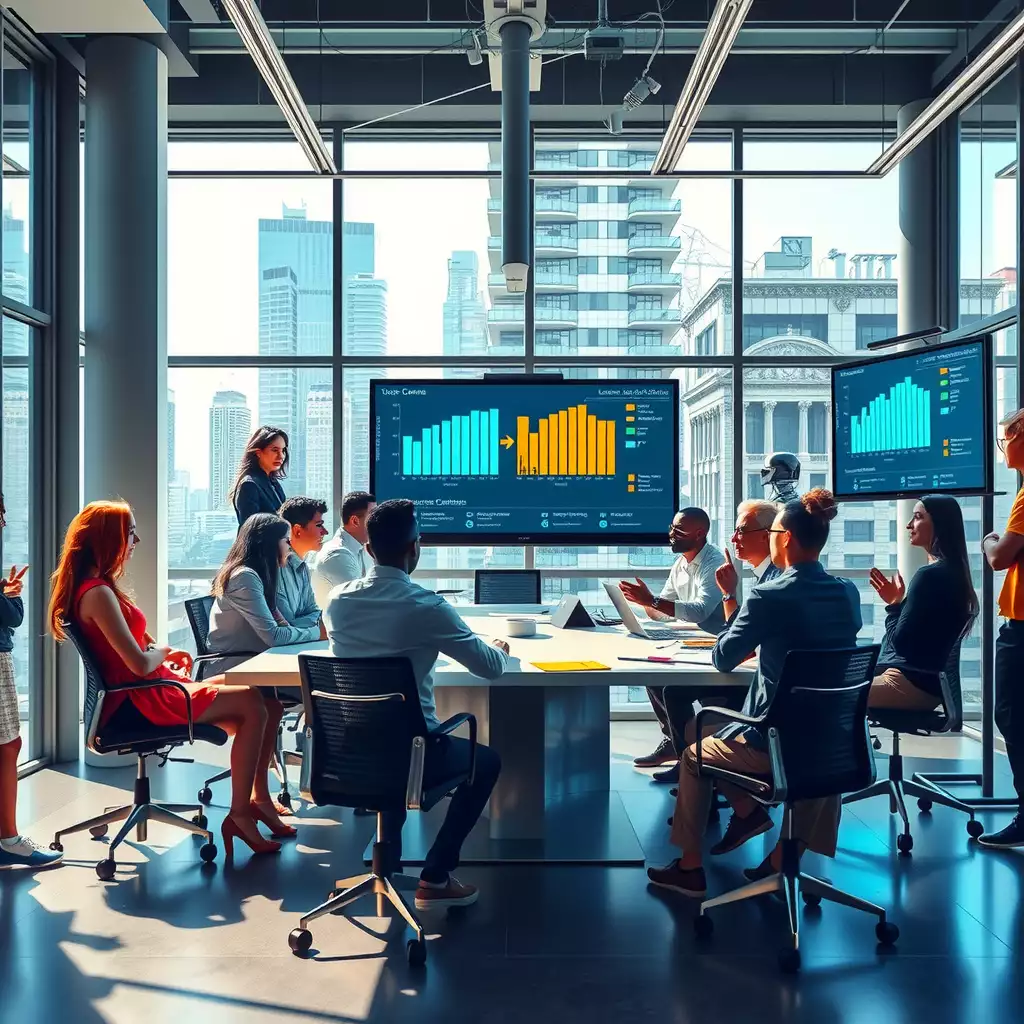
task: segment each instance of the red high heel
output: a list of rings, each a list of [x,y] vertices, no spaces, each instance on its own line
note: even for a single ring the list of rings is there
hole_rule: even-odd
[[[268,854],[280,852],[281,844],[274,841],[261,839],[255,843],[244,834],[230,813],[223,820],[221,832],[227,858],[233,857],[233,839],[238,838],[247,845],[254,854]]]
[[[271,831],[272,835],[276,838],[293,838],[297,836],[297,829],[284,823],[274,824],[264,810],[255,802],[250,802],[250,812],[253,818],[265,824]]]

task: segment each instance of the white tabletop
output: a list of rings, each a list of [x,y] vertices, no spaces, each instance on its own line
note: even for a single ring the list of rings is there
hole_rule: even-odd
[[[678,645],[666,647],[667,641],[653,641],[630,635],[622,626],[581,629],[558,629],[545,620],[549,617],[529,609],[488,606],[459,606],[459,612],[478,636],[508,640],[512,662],[498,680],[484,680],[471,674],[464,667],[441,654],[434,668],[434,686],[567,686],[636,685],[655,686],[674,685],[747,687],[753,670],[753,661],[730,673],[719,673],[712,667],[709,650],[687,650]],[[298,653],[328,653],[326,640],[272,648],[227,671],[230,682],[253,686],[298,686]],[[537,636],[528,638],[506,638],[504,619],[510,615],[537,619]],[[536,667],[535,662],[564,662],[597,661],[609,669],[548,672]],[[684,663],[664,664],[619,659],[653,656],[684,659]]]

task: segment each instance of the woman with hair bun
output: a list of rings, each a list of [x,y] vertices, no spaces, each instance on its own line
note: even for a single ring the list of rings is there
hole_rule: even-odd
[[[828,649],[854,646],[862,624],[859,593],[852,581],[828,575],[818,557],[829,536],[829,523],[839,512],[832,492],[818,487],[780,508],[770,531],[771,558],[782,574],[754,588],[717,640],[711,659],[718,671],[732,671],[755,652],[759,652],[759,670],[747,694],[743,712],[757,717],[771,704],[788,651],[804,649]],[[696,775],[696,747],[693,736],[683,756],[671,840],[683,853],[666,867],[647,870],[651,883],[702,899],[707,891],[701,845],[712,798],[712,779]],[[766,738],[757,728],[732,724],[700,741],[703,762],[747,774],[771,774]],[[840,797],[798,802],[794,808],[794,831],[803,848],[834,857],[839,821]],[[772,821],[765,809],[744,792],[718,780],[717,787],[733,807],[733,816],[722,839],[710,850],[713,855],[725,854],[772,828]],[[782,846],[777,846],[761,866],[748,872],[748,877],[759,878],[780,870]]]

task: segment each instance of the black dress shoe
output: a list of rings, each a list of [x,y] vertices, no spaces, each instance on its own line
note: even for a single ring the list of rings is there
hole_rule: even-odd
[[[977,839],[980,846],[996,849],[1011,849],[1024,847],[1024,814],[1018,813],[1007,826],[997,832],[984,834]]]
[[[633,759],[634,766],[643,768],[658,767],[678,760],[678,756],[670,739],[664,737],[656,749],[649,754]]]
[[[679,780],[679,763],[678,762],[665,769],[654,772],[652,777],[654,781],[661,783],[677,784]]]

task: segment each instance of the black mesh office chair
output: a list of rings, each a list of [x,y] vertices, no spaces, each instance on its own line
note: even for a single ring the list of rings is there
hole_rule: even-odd
[[[199,851],[201,859],[208,864],[216,859],[217,851],[202,808],[195,804],[171,804],[152,801],[147,770],[147,757],[159,756],[161,765],[169,760],[190,763],[191,759],[170,758],[169,753],[176,747],[199,740],[222,745],[228,740],[225,731],[215,726],[192,723],[191,704],[184,686],[178,682],[143,680],[116,687],[118,690],[175,687],[186,693],[188,720],[186,725],[162,726],[147,724],[123,733],[99,724],[108,687],[98,670],[76,625],[64,622],[65,632],[79,653],[85,670],[83,713],[87,747],[99,754],[108,753],[135,754],[139,760],[132,803],[108,809],[102,814],[57,831],[49,848],[62,851],[61,837],[88,829],[95,839],[105,836],[111,823],[125,822],[108,847],[108,856],[96,863],[96,874],[104,882],[113,879],[116,871],[115,850],[134,828],[138,842],[146,842],[149,821],[160,822],[204,837],[206,841]],[[194,812],[190,822],[179,815],[183,813]]]
[[[474,577],[474,604],[541,604],[541,578],[539,570],[517,570],[476,570]]]
[[[211,651],[209,645],[209,623],[214,600],[212,595],[185,600],[185,608],[197,653],[193,666],[193,675],[196,681],[202,681],[211,662],[223,659],[225,655]],[[287,765],[301,766],[301,755],[295,751],[283,751],[282,738],[284,722],[278,734],[273,769],[282,785],[277,798],[284,807],[291,807],[291,797],[287,775]],[[197,795],[199,802],[209,805],[213,798],[212,787],[214,783],[228,779],[231,775],[230,769],[225,769],[206,780]],[[235,652],[230,656],[244,659],[256,656],[259,652]],[[294,724],[290,731],[295,731]]]
[[[702,763],[698,752],[697,773],[740,787],[763,805],[784,804],[781,871],[721,896],[703,902],[694,923],[698,937],[710,937],[713,927],[707,910],[768,893],[782,893],[787,904],[792,944],[779,953],[780,968],[789,973],[800,968],[798,890],[807,904],[816,905],[823,899],[877,915],[876,937],[882,945],[891,945],[898,939],[899,929],[886,918],[886,910],[800,871],[799,841],[793,834],[793,804],[799,801],[834,796],[855,790],[875,781],[875,766],[866,717],[867,699],[880,647],[874,646],[829,650],[792,651],[787,655],[773,702],[764,714],[754,718],[731,710],[711,707],[702,709],[696,717],[697,736],[708,718],[757,726],[767,739],[771,768],[770,776],[752,776]]]
[[[298,656],[305,717],[305,756],[300,785],[302,795],[319,806],[366,807],[377,814],[377,835],[373,847],[371,873],[339,880],[326,901],[303,916],[289,936],[289,946],[296,955],[306,955],[313,941],[308,926],[319,917],[337,912],[364,895],[377,895],[377,914],[382,917],[386,898],[416,933],[406,948],[411,966],[425,964],[426,952],[422,926],[400,892],[416,889],[418,878],[391,872],[393,862],[382,836],[382,812],[401,809],[428,810],[462,783],[472,779],[475,768],[476,720],[471,714],[456,714],[431,733],[426,729],[412,667],[406,658],[348,659],[302,654]],[[469,770],[424,788],[425,751],[429,737],[450,733],[468,723],[472,750]]]
[[[899,854],[910,855],[913,843],[905,797],[917,797],[920,811],[929,812],[935,802],[968,814],[967,831],[971,838],[977,838],[985,829],[972,808],[941,789],[927,778],[917,774],[909,781],[904,779],[900,740],[901,734],[925,735],[960,731],[963,719],[960,673],[960,658],[961,638],[953,647],[940,678],[942,701],[941,708],[926,711],[882,708],[869,709],[868,718],[872,725],[893,732],[893,745],[889,763],[888,777],[861,791],[845,797],[843,803],[849,804],[883,794],[889,795],[890,812],[899,814],[903,823],[903,832],[896,838]]]

